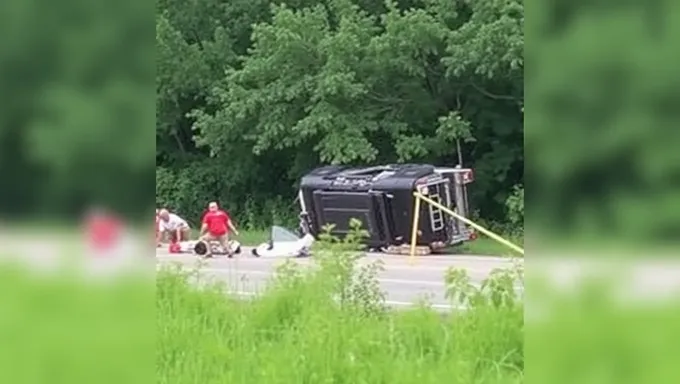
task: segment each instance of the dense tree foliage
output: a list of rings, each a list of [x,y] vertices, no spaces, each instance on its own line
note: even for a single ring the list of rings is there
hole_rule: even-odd
[[[527,42],[527,60],[532,63],[526,77],[527,97],[526,142],[527,160],[527,216],[532,224],[561,232],[574,229],[594,235],[618,234],[633,242],[663,237],[675,241],[680,231],[680,152],[678,148],[680,113],[680,79],[675,73],[680,47],[674,40],[680,28],[680,16],[678,3],[575,3],[549,1],[532,3],[532,15],[526,26],[526,34],[532,38]]]
[[[477,180],[472,189],[473,205],[483,217],[495,220],[506,219],[506,201],[516,185],[523,185],[523,34],[524,12],[521,0],[452,1],[448,0],[337,0],[276,2],[261,0],[236,1],[210,0],[158,0],[156,27],[157,60],[156,98],[157,166],[157,202],[195,216],[209,199],[220,199],[243,220],[254,226],[285,218],[292,209],[298,177],[321,163],[356,164],[399,162],[425,162],[450,165],[459,163],[456,141],[460,139],[464,165],[475,168]]]
[[[194,219],[207,199],[219,198],[237,215],[240,224],[261,225],[294,212],[295,184],[302,173],[321,163],[371,163],[401,161],[457,164],[456,138],[461,140],[464,164],[476,168],[477,180],[472,187],[472,204],[485,219],[522,223],[525,132],[528,221],[561,232],[572,227],[596,234],[608,229],[632,239],[664,234],[674,238],[679,229],[677,123],[678,76],[674,67],[679,51],[673,39],[680,25],[675,5],[636,3],[614,5],[552,1],[534,2],[528,24],[524,22],[524,3],[517,0],[341,0],[273,2],[268,0],[157,0],[154,13],[150,3],[65,0],[60,2],[3,2],[0,6],[0,191],[0,217],[11,214],[76,212],[83,203],[98,201],[138,215],[155,200]],[[524,120],[524,86],[530,113]],[[151,138],[155,110],[155,147]],[[524,55],[530,63],[524,75]],[[523,32],[529,36],[525,53]]]
[[[3,2],[0,6],[0,30],[3,42],[0,46],[0,216],[71,216],[78,213],[85,205],[95,203],[106,204],[123,213],[142,215],[151,209],[154,171],[152,138],[154,61],[153,42],[153,25],[148,21],[152,8],[144,2],[124,1],[115,3],[95,1],[66,0],[57,4],[43,1],[33,2]]]

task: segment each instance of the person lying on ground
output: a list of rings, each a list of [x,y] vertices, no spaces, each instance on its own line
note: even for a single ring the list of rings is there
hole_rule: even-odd
[[[172,243],[189,240],[191,230],[186,220],[175,214],[170,212],[166,209],[161,209],[159,212],[159,231],[163,239],[167,236],[169,236]]]
[[[202,219],[201,234],[200,239],[206,241],[217,241],[227,253],[227,257],[231,258],[233,255],[229,246],[229,235],[230,231],[238,236],[238,232],[229,216],[227,212],[219,208],[218,202],[210,202],[208,206],[208,212],[204,215]],[[208,252],[204,257],[212,257],[212,253],[210,251],[210,247],[208,247]]]

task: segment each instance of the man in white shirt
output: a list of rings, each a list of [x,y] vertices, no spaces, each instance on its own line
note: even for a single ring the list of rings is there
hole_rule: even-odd
[[[161,209],[159,212],[159,233],[164,239],[167,233],[168,234],[172,242],[189,241],[191,233],[190,227],[186,221],[179,216],[173,213],[171,213],[166,209]]]

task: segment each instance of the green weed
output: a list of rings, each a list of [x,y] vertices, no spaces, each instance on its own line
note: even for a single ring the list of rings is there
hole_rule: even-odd
[[[468,309],[451,313],[436,312],[423,303],[407,310],[395,311],[387,307],[375,276],[382,266],[378,263],[362,266],[357,263],[363,252],[357,244],[363,233],[354,222],[355,234],[342,241],[324,235],[314,254],[316,259],[313,267],[304,267],[291,261],[282,264],[260,295],[245,300],[229,295],[220,284],[193,284],[197,274],[168,266],[160,270],[157,277],[157,383],[268,383],[341,383],[354,384],[444,383],[518,383],[523,381],[523,304],[510,293],[517,271],[494,275],[480,288],[467,284],[463,272],[450,272],[446,280],[453,302],[457,292],[466,292]]]

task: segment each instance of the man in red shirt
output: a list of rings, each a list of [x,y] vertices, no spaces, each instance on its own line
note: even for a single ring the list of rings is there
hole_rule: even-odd
[[[232,255],[229,245],[229,231],[231,231],[238,236],[238,232],[233,224],[227,212],[221,210],[216,202],[210,202],[208,206],[208,211],[203,217],[201,231],[201,240],[208,241],[218,241],[227,254],[230,259]],[[210,248],[209,246],[206,257],[211,257]]]
[[[99,254],[103,254],[115,248],[119,243],[123,234],[123,227],[122,223],[114,214],[107,210],[99,207],[95,207],[90,209],[85,219],[85,225],[89,242],[90,249],[91,249]]]

